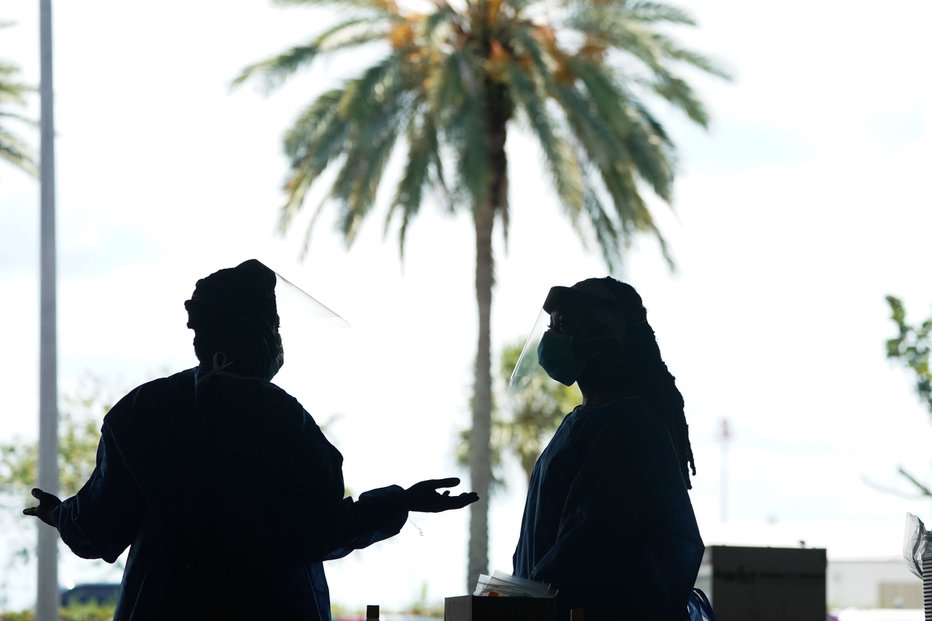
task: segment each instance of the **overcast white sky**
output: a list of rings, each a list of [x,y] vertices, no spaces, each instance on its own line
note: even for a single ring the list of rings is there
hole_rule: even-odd
[[[683,36],[695,47],[720,59],[737,77],[732,85],[697,79],[714,119],[708,134],[690,127],[665,107],[658,110],[681,148],[674,217],[656,205],[680,269],[671,274],[649,240],[632,250],[624,277],[640,290],[667,361],[684,395],[698,470],[692,497],[707,543],[827,545],[830,558],[898,556],[905,510],[929,517],[932,502],[905,500],[873,490],[862,479],[899,487],[894,468],[901,463],[932,479],[932,427],[904,372],[884,360],[884,340],[893,334],[883,295],[902,295],[914,320],[932,312],[928,244],[932,230],[932,195],[928,183],[932,152],[932,95],[928,73],[932,5],[923,0],[763,3],[702,0],[689,4],[702,27]],[[411,230],[403,267],[393,237],[383,238],[380,211],[346,252],[326,219],[319,224],[307,260],[299,263],[300,232],[283,239],[275,234],[285,164],[279,139],[301,105],[354,71],[354,60],[326,60],[269,97],[250,85],[231,93],[227,84],[242,67],[317,32],[325,14],[273,6],[265,0],[137,3],[97,0],[55,4],[55,33],[61,377],[63,390],[73,389],[88,372],[104,378],[116,393],[194,361],[182,305],[197,278],[255,255],[341,313],[353,327],[313,353],[321,362],[310,372],[288,364],[279,379],[320,421],[339,413],[329,433],[346,457],[346,481],[355,490],[457,473],[451,453],[457,429],[467,424],[470,374],[476,327],[472,285],[473,254],[470,223],[428,204]],[[513,218],[508,253],[499,239],[493,327],[495,347],[527,335],[548,287],[606,273],[597,256],[586,253],[562,219],[532,144],[515,131],[510,138]],[[0,283],[5,350],[0,438],[35,436],[37,415],[38,197],[36,182],[5,166],[0,169]],[[423,582],[431,600],[464,593],[466,514],[415,517],[396,539],[330,565],[334,600],[397,606],[413,600]],[[18,24],[1,32],[0,57],[20,63],[29,82],[38,83],[37,9],[33,3],[6,3],[0,17]],[[511,487],[493,501],[492,566],[509,571],[525,491],[516,472]],[[727,523],[722,524],[722,452],[716,433],[725,417],[734,433],[727,457]],[[80,581],[99,575],[83,563],[67,561],[62,579]]]

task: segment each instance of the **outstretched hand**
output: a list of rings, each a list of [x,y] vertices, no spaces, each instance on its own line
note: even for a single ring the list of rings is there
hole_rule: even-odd
[[[453,487],[460,483],[460,479],[455,477],[442,479],[427,480],[416,483],[405,491],[405,496],[408,510],[420,512],[441,512],[455,509],[459,509],[479,500],[479,496],[474,492],[463,493],[452,497],[449,490],[441,494],[436,491],[440,488]]]
[[[61,500],[52,494],[45,492],[38,488],[33,488],[31,492],[32,496],[39,500],[39,505],[35,507],[29,507],[23,510],[24,515],[34,516],[51,526],[56,526],[52,519],[52,512],[61,504]]]

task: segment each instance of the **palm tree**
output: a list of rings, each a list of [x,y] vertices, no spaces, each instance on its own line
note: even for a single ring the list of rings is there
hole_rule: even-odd
[[[708,58],[683,48],[660,29],[667,25],[694,26],[694,20],[684,11],[658,3],[621,0],[457,0],[431,0],[425,13],[390,0],[279,0],[283,3],[338,9],[339,21],[300,45],[244,69],[233,84],[259,75],[271,89],[322,55],[371,44],[381,46],[385,54],[357,76],[321,94],[298,115],[283,141],[291,165],[284,187],[287,197],[281,211],[281,227],[285,231],[305,204],[308,190],[328,167],[336,173],[326,199],[313,209],[306,239],[325,206],[335,206],[339,227],[349,245],[373,207],[388,161],[400,142],[404,147],[405,163],[387,211],[386,226],[396,223],[402,254],[409,222],[417,216],[427,189],[441,189],[450,210],[468,209],[472,215],[476,247],[475,288],[479,318],[469,462],[472,488],[485,498],[490,484],[491,371],[490,326],[494,265],[492,235],[497,221],[507,237],[509,219],[507,135],[520,119],[540,144],[561,206],[573,227],[585,238],[594,237],[610,270],[616,267],[629,240],[637,233],[654,234],[669,261],[665,244],[643,196],[648,190],[669,203],[674,177],[674,144],[646,104],[653,97],[669,102],[702,127],[708,123],[707,112],[689,84],[676,71],[683,66],[726,77]],[[470,585],[487,566],[487,504],[471,504],[468,579]]]
[[[33,89],[19,80],[19,68],[14,64],[0,60],[0,158],[32,175],[36,174],[37,170],[35,162],[27,145],[4,125],[7,120],[13,120],[33,125],[35,124],[13,110],[24,108],[27,103],[26,97]],[[0,22],[0,29],[11,26],[10,23]]]

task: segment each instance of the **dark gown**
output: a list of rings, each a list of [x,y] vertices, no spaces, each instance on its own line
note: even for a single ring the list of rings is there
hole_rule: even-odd
[[[665,425],[651,412],[645,400],[633,397],[599,407],[580,406],[566,416],[534,467],[529,487],[519,541],[513,558],[515,575],[550,583],[560,590],[557,597],[558,621],[567,618],[569,609],[582,606],[587,621],[681,621],[685,618],[686,602],[696,579],[704,548],[674,448]]]
[[[66,499],[53,515],[63,540],[77,556],[113,561],[130,546],[114,620],[223,619],[330,620],[329,591],[322,563],[397,534],[407,518],[401,487],[394,486],[366,492],[356,501],[343,497],[342,456],[296,399],[267,381],[219,373],[195,387],[196,372],[192,369],[139,386],[116,404],[104,418],[95,471],[76,496]]]

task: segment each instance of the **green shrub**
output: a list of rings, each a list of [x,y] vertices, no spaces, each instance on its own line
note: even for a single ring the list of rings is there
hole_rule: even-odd
[[[102,605],[94,604],[75,604],[60,608],[60,621],[112,621],[115,608],[115,604],[106,604]],[[29,610],[25,611],[0,613],[0,621],[34,621],[35,615],[34,611]]]

